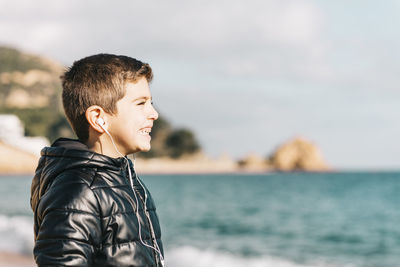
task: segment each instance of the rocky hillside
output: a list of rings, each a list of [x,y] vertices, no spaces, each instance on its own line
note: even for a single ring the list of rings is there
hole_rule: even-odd
[[[15,114],[23,121],[25,128],[25,135],[30,136],[46,136],[50,141],[54,140],[57,136],[62,135],[69,137],[73,136],[72,132],[62,112],[61,93],[61,85],[59,77],[62,73],[64,67],[57,63],[42,57],[21,52],[13,48],[5,47],[0,47],[0,113],[7,114]]]
[[[41,57],[20,52],[16,49],[5,47],[0,47],[0,108],[5,109],[44,108],[50,106],[60,112],[60,103],[59,98],[61,91],[61,86],[59,77],[63,70],[62,66],[50,60]]]

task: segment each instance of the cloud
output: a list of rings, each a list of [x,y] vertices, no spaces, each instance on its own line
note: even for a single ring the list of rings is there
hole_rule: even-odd
[[[21,36],[30,38],[22,45],[31,50],[31,44],[35,44],[35,50],[41,46],[42,50],[51,49],[51,44],[58,44],[58,49],[68,49],[64,42],[69,42],[84,46],[112,48],[116,46],[123,49],[135,48],[141,51],[146,51],[163,56],[205,57],[209,60],[213,58],[228,58],[235,54],[243,52],[245,56],[249,50],[255,53],[262,52],[266,48],[288,45],[288,49],[299,46],[306,48],[317,41],[319,29],[323,19],[320,10],[309,1],[302,0],[238,1],[180,1],[172,0],[167,2],[131,1],[115,1],[112,5],[107,1],[60,1],[56,4],[50,0],[12,2],[3,0],[1,5],[6,7],[0,11],[2,23],[9,23],[1,29],[2,36],[7,36],[10,41],[21,43]],[[44,24],[53,29],[58,26],[60,35],[42,25]],[[316,50],[310,48],[310,55]]]
[[[2,0],[0,14],[0,34],[2,43],[16,44],[25,49],[54,57],[67,64],[78,58],[103,51],[128,54],[150,59],[169,61],[171,65],[182,62],[209,75],[226,76],[227,79],[240,79],[244,76],[266,79],[301,81],[317,83],[353,84],[357,86],[377,86],[383,83],[394,84],[400,82],[397,74],[399,65],[391,66],[393,62],[390,52],[385,56],[383,51],[396,51],[400,41],[395,39],[390,49],[386,40],[367,41],[359,38],[368,38],[359,34],[355,35],[360,39],[338,40],[330,38],[329,31],[337,21],[332,21],[323,5],[307,0],[270,0],[228,1],[224,0],[190,1],[114,1],[111,5],[110,1],[59,1],[41,0],[33,2],[28,0],[14,1]],[[347,21],[340,21],[344,26]]]
[[[378,136],[384,136],[388,140],[400,131],[396,118],[398,113],[400,56],[397,49],[400,45],[400,35],[397,31],[397,13],[388,11],[390,4],[367,4],[343,1],[335,2],[304,0],[271,0],[139,1],[73,0],[67,1],[31,0],[0,0],[0,41],[55,58],[66,64],[85,56],[100,52],[127,54],[149,62],[155,71],[156,78],[152,85],[155,100],[161,111],[176,124],[193,128],[198,134],[206,150],[213,154],[227,150],[236,156],[244,155],[249,149],[264,154],[270,151],[276,144],[297,134],[302,134],[321,145],[330,162],[339,164],[374,161],[365,157],[358,159],[354,158],[355,154],[368,155],[369,151],[383,151],[378,147],[387,147],[389,156],[399,149],[388,142],[381,145]],[[340,150],[343,146],[354,153],[348,153],[346,158]]]

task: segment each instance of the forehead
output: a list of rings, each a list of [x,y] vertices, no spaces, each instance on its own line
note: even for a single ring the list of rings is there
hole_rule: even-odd
[[[132,99],[132,98],[147,97],[151,97],[151,95],[149,85],[146,78],[144,77],[135,82],[136,83],[131,82],[127,82],[126,87],[126,96],[124,96]]]

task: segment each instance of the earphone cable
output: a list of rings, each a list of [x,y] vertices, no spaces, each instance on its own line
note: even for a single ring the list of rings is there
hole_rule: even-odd
[[[159,247],[158,243],[156,239],[154,240],[155,242],[156,247],[154,247],[146,243],[142,240],[141,233],[141,225],[139,217],[139,205],[138,198],[134,189],[133,182],[133,180],[131,172],[128,158],[121,153],[116,146],[112,137],[108,130],[101,125],[100,124],[101,127],[106,133],[110,138],[115,149],[127,162],[128,171],[130,184],[135,197],[136,203],[136,215],[138,222],[138,229],[140,242],[145,246],[150,248],[156,251],[160,256],[160,258],[162,266],[164,266],[164,258]],[[145,188],[136,175],[136,171],[135,170],[135,175],[139,183],[143,190],[145,195],[144,208],[145,209],[147,209],[147,193]],[[134,164],[133,168],[135,168],[136,158],[134,155]],[[146,212],[145,210],[143,211]]]

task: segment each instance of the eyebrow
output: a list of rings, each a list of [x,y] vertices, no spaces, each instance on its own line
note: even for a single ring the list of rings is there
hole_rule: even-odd
[[[131,101],[134,101],[132,102],[139,100],[143,100],[141,99],[148,100],[148,99],[152,100],[152,97],[144,96],[142,96],[137,98]]]

